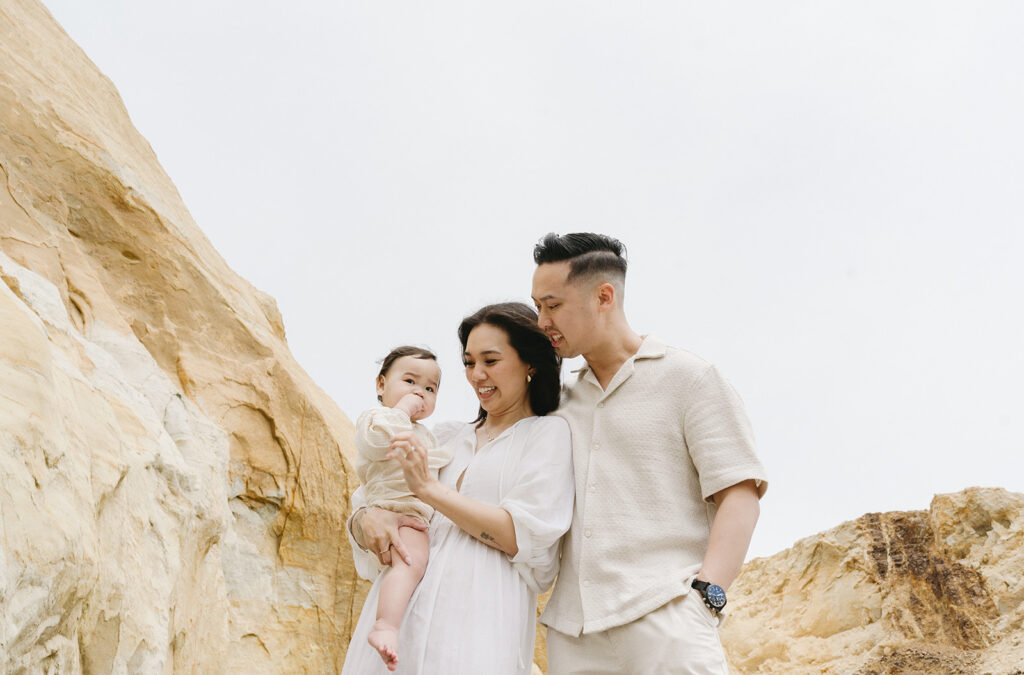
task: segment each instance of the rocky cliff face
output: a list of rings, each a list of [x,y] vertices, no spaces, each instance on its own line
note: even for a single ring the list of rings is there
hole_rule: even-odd
[[[366,588],[356,578],[341,534],[353,481],[350,423],[291,358],[275,303],[232,272],[197,228],[147,143],[134,129],[115,90],[36,0],[0,1],[0,673],[337,672]],[[775,557],[751,561],[730,592],[730,615],[721,632],[735,673],[994,673],[1024,673],[1024,496],[995,489],[937,496],[927,512],[871,514],[799,543]]]
[[[147,143],[134,129],[116,91],[36,0],[0,0],[0,639],[0,672],[330,672],[340,664],[360,596],[346,548],[338,545],[353,483],[349,421],[297,365],[287,349],[282,321],[273,301],[232,272],[198,229]]]
[[[800,542],[774,557],[750,561],[729,593],[733,610],[721,630],[735,675],[759,673],[822,673],[872,675],[915,673],[920,675],[1024,673],[1024,495],[997,489],[972,488],[961,493],[935,496],[929,511],[867,515]]]

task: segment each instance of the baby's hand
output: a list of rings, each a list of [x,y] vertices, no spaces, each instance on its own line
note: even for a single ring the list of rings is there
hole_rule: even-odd
[[[395,408],[406,412],[412,420],[416,420],[425,411],[425,404],[422,397],[414,393],[409,393],[402,397],[395,406]]]

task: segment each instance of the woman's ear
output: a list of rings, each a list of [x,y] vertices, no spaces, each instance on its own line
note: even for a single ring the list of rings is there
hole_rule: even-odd
[[[376,389],[377,397],[378,401],[382,403],[382,396],[384,389],[384,385],[385,379],[383,375],[378,375],[376,379]]]

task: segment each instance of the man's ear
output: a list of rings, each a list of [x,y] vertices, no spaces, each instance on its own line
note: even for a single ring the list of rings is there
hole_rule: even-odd
[[[610,311],[615,305],[616,301],[616,289],[610,282],[604,282],[597,287],[595,292],[597,297],[598,305],[598,312]]]

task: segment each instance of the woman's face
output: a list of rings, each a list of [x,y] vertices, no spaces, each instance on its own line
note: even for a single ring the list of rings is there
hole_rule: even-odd
[[[470,331],[464,353],[464,361],[467,379],[473,388],[480,402],[480,406],[491,416],[509,414],[521,409],[527,415],[533,415],[529,405],[527,376],[532,373],[532,368],[520,359],[519,355],[509,342],[507,333],[501,328],[488,324],[480,324]]]

